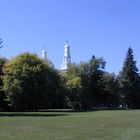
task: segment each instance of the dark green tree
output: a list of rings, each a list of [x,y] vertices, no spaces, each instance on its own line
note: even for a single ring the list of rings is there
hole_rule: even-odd
[[[96,58],[94,55],[88,63],[81,63],[81,75],[82,91],[82,104],[83,108],[87,109],[91,109],[92,107],[96,107],[100,106],[101,102],[101,98],[103,93],[103,87],[104,89],[103,82],[103,70],[105,66],[105,60],[104,62],[103,58]]]
[[[103,75],[104,83],[103,82],[104,86],[104,93],[102,97],[102,103],[107,107],[111,108],[115,108],[119,107],[120,103],[120,88],[118,80],[114,73],[109,73],[105,72]]]
[[[59,72],[53,68],[51,67],[50,66],[49,71],[45,72],[47,73],[46,77],[47,75],[46,79],[47,77],[46,82],[46,92],[44,92],[43,96],[41,97],[43,97],[42,101],[41,105],[42,103],[42,108],[56,109],[59,108],[57,109],[64,108],[65,106],[65,86],[62,78]]]
[[[131,47],[129,47],[126,58],[125,59],[124,64],[122,70],[121,74],[120,72],[120,78],[121,76],[120,80],[122,91],[123,103],[130,108],[140,108],[140,79],[138,71],[138,68],[136,66],[136,61],[134,59],[133,51]]]
[[[4,91],[3,88],[3,70],[2,70],[4,65],[7,61],[7,59],[3,57],[0,57],[0,110],[3,110],[4,111],[8,109],[8,104],[6,100],[6,96]]]

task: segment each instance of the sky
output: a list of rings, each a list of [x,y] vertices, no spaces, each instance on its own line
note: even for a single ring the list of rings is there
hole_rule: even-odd
[[[125,58],[128,47],[131,46],[134,52],[134,57],[137,62],[137,66],[140,70],[140,4],[140,0],[0,0],[0,36],[3,40],[3,48],[0,49],[0,55],[9,58],[13,57],[18,54],[23,52],[27,52],[36,53],[41,57],[41,52],[45,45],[47,50],[47,56],[54,64],[57,69],[60,69],[63,59],[64,46],[67,39],[71,48],[71,52],[72,62],[79,63],[82,61],[87,61],[94,55],[99,58],[99,57],[103,57],[106,62],[106,68],[105,70],[112,73],[113,72],[117,74],[121,69]]]

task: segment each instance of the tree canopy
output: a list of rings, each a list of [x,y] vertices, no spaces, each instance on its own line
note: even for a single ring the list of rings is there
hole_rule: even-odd
[[[50,67],[49,67],[48,63],[40,59],[36,54],[24,53],[13,58],[4,65],[4,88],[5,90],[11,106],[14,108],[21,110],[36,110],[49,104],[49,100],[45,97],[50,97],[50,91],[54,95],[56,92],[56,86],[59,84],[58,79],[59,77],[56,71]],[[52,97],[56,98],[55,96]]]
[[[96,109],[104,107],[109,108],[117,108],[122,107],[127,108],[140,108],[140,77],[138,69],[134,57],[132,48],[129,48],[123,65],[122,70],[118,75],[111,73],[106,72],[105,69],[106,62],[102,57],[98,58],[93,55],[90,60],[85,62],[81,62],[78,64],[72,63],[68,66],[68,70],[66,72],[62,72],[55,69],[51,61],[45,61],[39,58],[36,54],[26,53],[22,53],[8,60],[8,61],[4,58],[0,57],[0,109],[5,108],[8,102],[9,107],[15,110],[23,110],[21,111],[30,110],[62,108],[83,109]]]

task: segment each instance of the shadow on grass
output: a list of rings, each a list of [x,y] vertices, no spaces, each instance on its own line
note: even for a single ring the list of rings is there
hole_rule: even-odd
[[[36,113],[26,113],[20,112],[22,113],[17,113],[11,112],[13,113],[0,113],[0,117],[57,117],[70,115],[71,114],[67,114],[59,113],[60,114],[56,113],[50,113],[52,114],[48,113],[50,114],[44,113],[38,113],[40,114]]]

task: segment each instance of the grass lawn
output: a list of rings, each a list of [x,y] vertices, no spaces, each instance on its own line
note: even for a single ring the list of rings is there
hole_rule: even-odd
[[[136,110],[132,110],[128,111],[105,111],[85,112],[73,113],[69,112],[65,113],[61,112],[61,113],[57,112],[53,112],[47,113],[49,112],[25,113],[5,113],[1,112],[0,115],[0,140],[140,140],[140,111]]]

